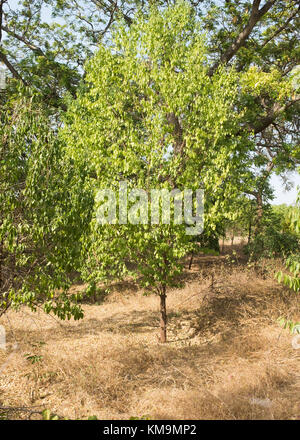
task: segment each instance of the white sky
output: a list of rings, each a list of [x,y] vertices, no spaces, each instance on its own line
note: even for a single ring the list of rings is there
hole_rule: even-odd
[[[275,191],[275,198],[272,202],[272,204],[282,204],[284,203],[288,205],[295,203],[297,196],[297,185],[300,189],[300,173],[294,173],[289,175],[289,180],[294,186],[288,191],[285,190],[285,186],[282,180],[279,176],[273,175],[271,179],[271,184]]]

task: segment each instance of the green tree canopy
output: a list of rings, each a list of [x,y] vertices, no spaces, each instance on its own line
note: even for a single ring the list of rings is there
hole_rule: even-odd
[[[82,88],[78,98],[71,106],[66,118],[62,135],[67,145],[67,152],[78,165],[88,170],[89,178],[86,184],[95,191],[108,188],[118,191],[119,181],[127,181],[128,189],[141,188],[149,196],[151,189],[196,189],[201,188],[205,190],[205,223],[213,230],[220,220],[231,213],[231,202],[239,191],[231,177],[236,171],[244,154],[240,122],[243,115],[234,108],[238,92],[237,81],[238,75],[233,68],[227,69],[220,66],[210,78],[207,74],[209,68],[207,51],[199,23],[192,9],[187,3],[180,2],[162,12],[153,7],[147,19],[141,15],[128,27],[125,22],[118,23],[110,46],[100,45],[99,50],[86,66],[86,83]],[[155,291],[161,298],[161,314],[165,315],[165,299],[167,287],[174,284],[177,275],[182,269],[181,259],[192,249],[191,237],[186,234],[186,224],[178,225],[173,219],[170,224],[152,224],[142,222],[142,214],[138,224],[112,224],[99,226],[95,217],[93,221],[93,233],[87,247],[88,255],[87,260],[90,267],[95,267],[95,276],[98,280],[114,273],[120,276],[128,271],[128,262],[142,285]],[[165,341],[165,321],[163,318],[161,340]],[[130,209],[135,209],[128,200]],[[150,217],[150,209],[145,217]]]

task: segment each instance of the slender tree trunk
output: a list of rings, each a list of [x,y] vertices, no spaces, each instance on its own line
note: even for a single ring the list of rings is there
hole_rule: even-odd
[[[3,240],[0,240],[0,295],[1,293],[1,289],[4,283],[3,275],[3,271],[4,255],[4,251]],[[1,227],[3,223],[2,219],[1,218],[0,225]]]
[[[263,215],[263,207],[262,196],[261,192],[257,192],[256,196],[257,210],[256,218],[255,231],[254,233],[256,237],[260,231],[261,223]]]
[[[252,236],[252,224],[251,219],[249,223],[248,236],[248,244],[250,244]]]
[[[162,292],[160,295],[160,342],[165,343],[167,340],[167,322],[166,303],[166,288],[164,287]]]
[[[191,270],[192,265],[193,261],[194,254],[192,253],[190,260],[188,269]]]

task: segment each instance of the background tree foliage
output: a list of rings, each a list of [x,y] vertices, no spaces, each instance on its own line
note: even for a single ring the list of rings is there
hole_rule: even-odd
[[[279,282],[283,282],[287,286],[296,292],[300,292],[300,245],[299,247],[300,237],[300,193],[298,193],[298,197],[296,206],[289,210],[288,216],[286,219],[289,224],[289,227],[294,233],[298,238],[298,245],[292,254],[288,256],[285,262],[286,266],[290,273],[291,274],[283,274],[282,271],[277,274],[277,278]]]
[[[82,316],[82,311],[76,304],[76,297],[65,296],[72,280],[72,272],[77,269],[80,263],[80,238],[81,230],[88,220],[91,203],[91,198],[82,189],[82,177],[76,173],[72,163],[63,156],[61,146],[57,139],[55,125],[51,127],[49,118],[42,103],[35,96],[27,97],[24,90],[21,96],[17,96],[6,103],[1,114],[0,135],[0,162],[1,166],[0,187],[0,314],[4,313],[8,307],[26,304],[34,309],[41,305],[46,312],[52,311],[62,319],[73,316],[76,320]]]

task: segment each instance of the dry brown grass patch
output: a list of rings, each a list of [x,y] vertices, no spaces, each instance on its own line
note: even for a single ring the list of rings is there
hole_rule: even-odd
[[[18,313],[11,310],[0,322],[7,330],[9,346],[6,353],[0,351],[0,365],[7,360],[14,343],[18,342],[19,348],[10,358],[7,366],[0,375],[0,405],[5,406],[22,406],[47,408],[63,417],[82,418],[94,414],[103,419],[126,419],[132,416],[148,415],[151,419],[299,419],[299,351],[291,347],[291,335],[279,327],[276,320],[281,314],[299,319],[299,302],[294,294],[288,292],[274,281],[272,274],[261,276],[253,269],[249,270],[244,266],[228,263],[222,258],[205,258],[204,264],[199,257],[193,265],[192,271],[185,273],[185,286],[168,293],[169,327],[169,343],[162,345],[158,342],[158,297],[144,296],[129,284],[115,286],[102,305],[84,305],[85,317],[83,321],[62,323],[39,312],[35,314],[24,310]],[[26,354],[41,356],[40,360],[33,364],[26,358]],[[26,412],[9,413],[10,418],[26,418]]]

